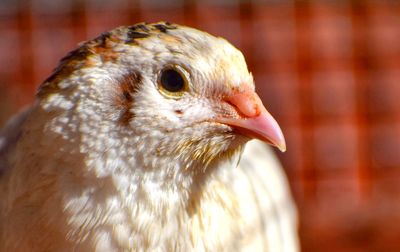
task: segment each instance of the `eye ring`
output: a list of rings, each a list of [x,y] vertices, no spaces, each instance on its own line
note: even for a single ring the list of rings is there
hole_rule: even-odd
[[[163,95],[167,97],[176,99],[182,97],[185,91],[187,91],[189,87],[187,73],[185,70],[178,66],[174,65],[167,66],[161,70],[158,76],[158,88]]]

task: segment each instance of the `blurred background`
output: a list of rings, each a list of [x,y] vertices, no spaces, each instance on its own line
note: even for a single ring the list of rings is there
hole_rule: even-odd
[[[225,37],[242,50],[255,77],[257,88],[266,106],[276,118],[282,127],[287,139],[288,151],[283,154],[278,154],[285,167],[300,213],[300,232],[303,251],[400,251],[400,1],[338,1],[219,0],[215,1],[175,0],[171,1],[153,0],[0,0],[0,125],[23,106],[33,101],[36,88],[51,72],[60,58],[82,41],[95,37],[102,32],[121,25],[164,20],[197,27],[213,34]]]

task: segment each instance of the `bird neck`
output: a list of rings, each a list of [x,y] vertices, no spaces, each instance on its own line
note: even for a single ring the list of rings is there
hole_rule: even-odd
[[[232,155],[224,155],[208,164],[207,168],[200,162],[188,162],[183,159],[175,159],[169,155],[158,155],[153,141],[135,135],[128,131],[121,135],[121,129],[115,130],[107,123],[81,120],[79,127],[72,127],[70,121],[77,119],[70,114],[65,114],[43,125],[37,119],[48,114],[36,111],[24,134],[36,133],[36,138],[20,143],[19,150],[24,157],[29,154],[29,158],[24,158],[18,161],[14,176],[19,182],[19,191],[27,191],[32,197],[23,203],[40,207],[45,215],[33,220],[29,219],[30,215],[26,215],[26,222],[35,225],[42,219],[51,219],[52,223],[45,223],[53,230],[61,230],[77,243],[84,232],[91,239],[96,239],[103,227],[117,226],[133,235],[138,242],[152,241],[148,248],[157,248],[160,240],[174,245],[174,241],[190,239],[199,242],[200,249],[205,239],[210,239],[210,244],[220,242],[222,248],[221,229],[229,226],[238,225],[238,203],[230,187],[232,179],[231,173],[240,158],[240,151],[234,151]],[[17,174],[31,174],[22,177]],[[120,242],[116,237],[114,243]],[[46,188],[45,194],[41,188]]]

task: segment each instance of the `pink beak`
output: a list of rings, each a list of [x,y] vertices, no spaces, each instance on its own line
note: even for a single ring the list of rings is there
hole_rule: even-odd
[[[229,125],[242,135],[252,138],[256,138],[275,146],[282,152],[286,151],[286,143],[282,132],[277,122],[266,109],[258,95],[250,89],[246,89],[245,91],[228,96],[224,98],[225,101],[233,106],[237,111],[241,118],[237,118],[221,117],[216,119],[217,122]]]

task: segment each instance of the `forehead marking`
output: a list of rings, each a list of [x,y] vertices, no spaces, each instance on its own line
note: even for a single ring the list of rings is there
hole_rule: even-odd
[[[166,32],[170,29],[177,29],[177,26],[172,25],[168,22],[162,22],[152,25],[161,32],[164,33],[168,33]]]
[[[141,23],[127,27],[120,27],[108,32],[104,33],[92,40],[84,43],[78,48],[70,52],[66,57],[62,58],[58,66],[39,88],[38,93],[39,97],[49,94],[58,92],[61,90],[59,83],[67,78],[77,70],[83,69],[88,67],[97,66],[101,67],[102,64],[109,62],[116,62],[121,55],[119,51],[117,52],[118,45],[127,44],[133,44],[133,46],[138,46],[146,41],[147,38],[154,37],[159,38],[164,44],[168,45],[171,52],[176,49],[180,48],[182,43],[187,40],[197,50],[201,50],[203,54],[208,55],[214,51],[220,52],[220,50],[206,46],[201,38],[216,38],[202,32],[194,32],[188,28],[187,33],[178,33],[170,34],[168,30],[181,29],[185,32],[185,27],[181,28],[177,25],[166,22],[160,22],[151,24]],[[234,80],[232,76],[243,76],[243,68],[247,71],[243,64],[241,57],[237,55],[230,55],[233,49],[223,49],[222,52],[228,52],[228,56],[222,53],[223,58],[216,57],[218,61],[213,63],[215,66],[215,74],[223,74],[226,79],[225,85],[230,88],[234,88],[242,82],[247,80]],[[216,54],[221,56],[221,53]],[[198,57],[197,61],[201,60]],[[181,34],[188,34],[184,36]]]
[[[132,26],[128,28],[127,36],[127,40],[125,42],[129,44],[130,43],[136,43],[136,41],[134,40],[139,39],[146,38],[151,35],[146,31],[145,32],[143,31],[138,30],[136,26]]]

